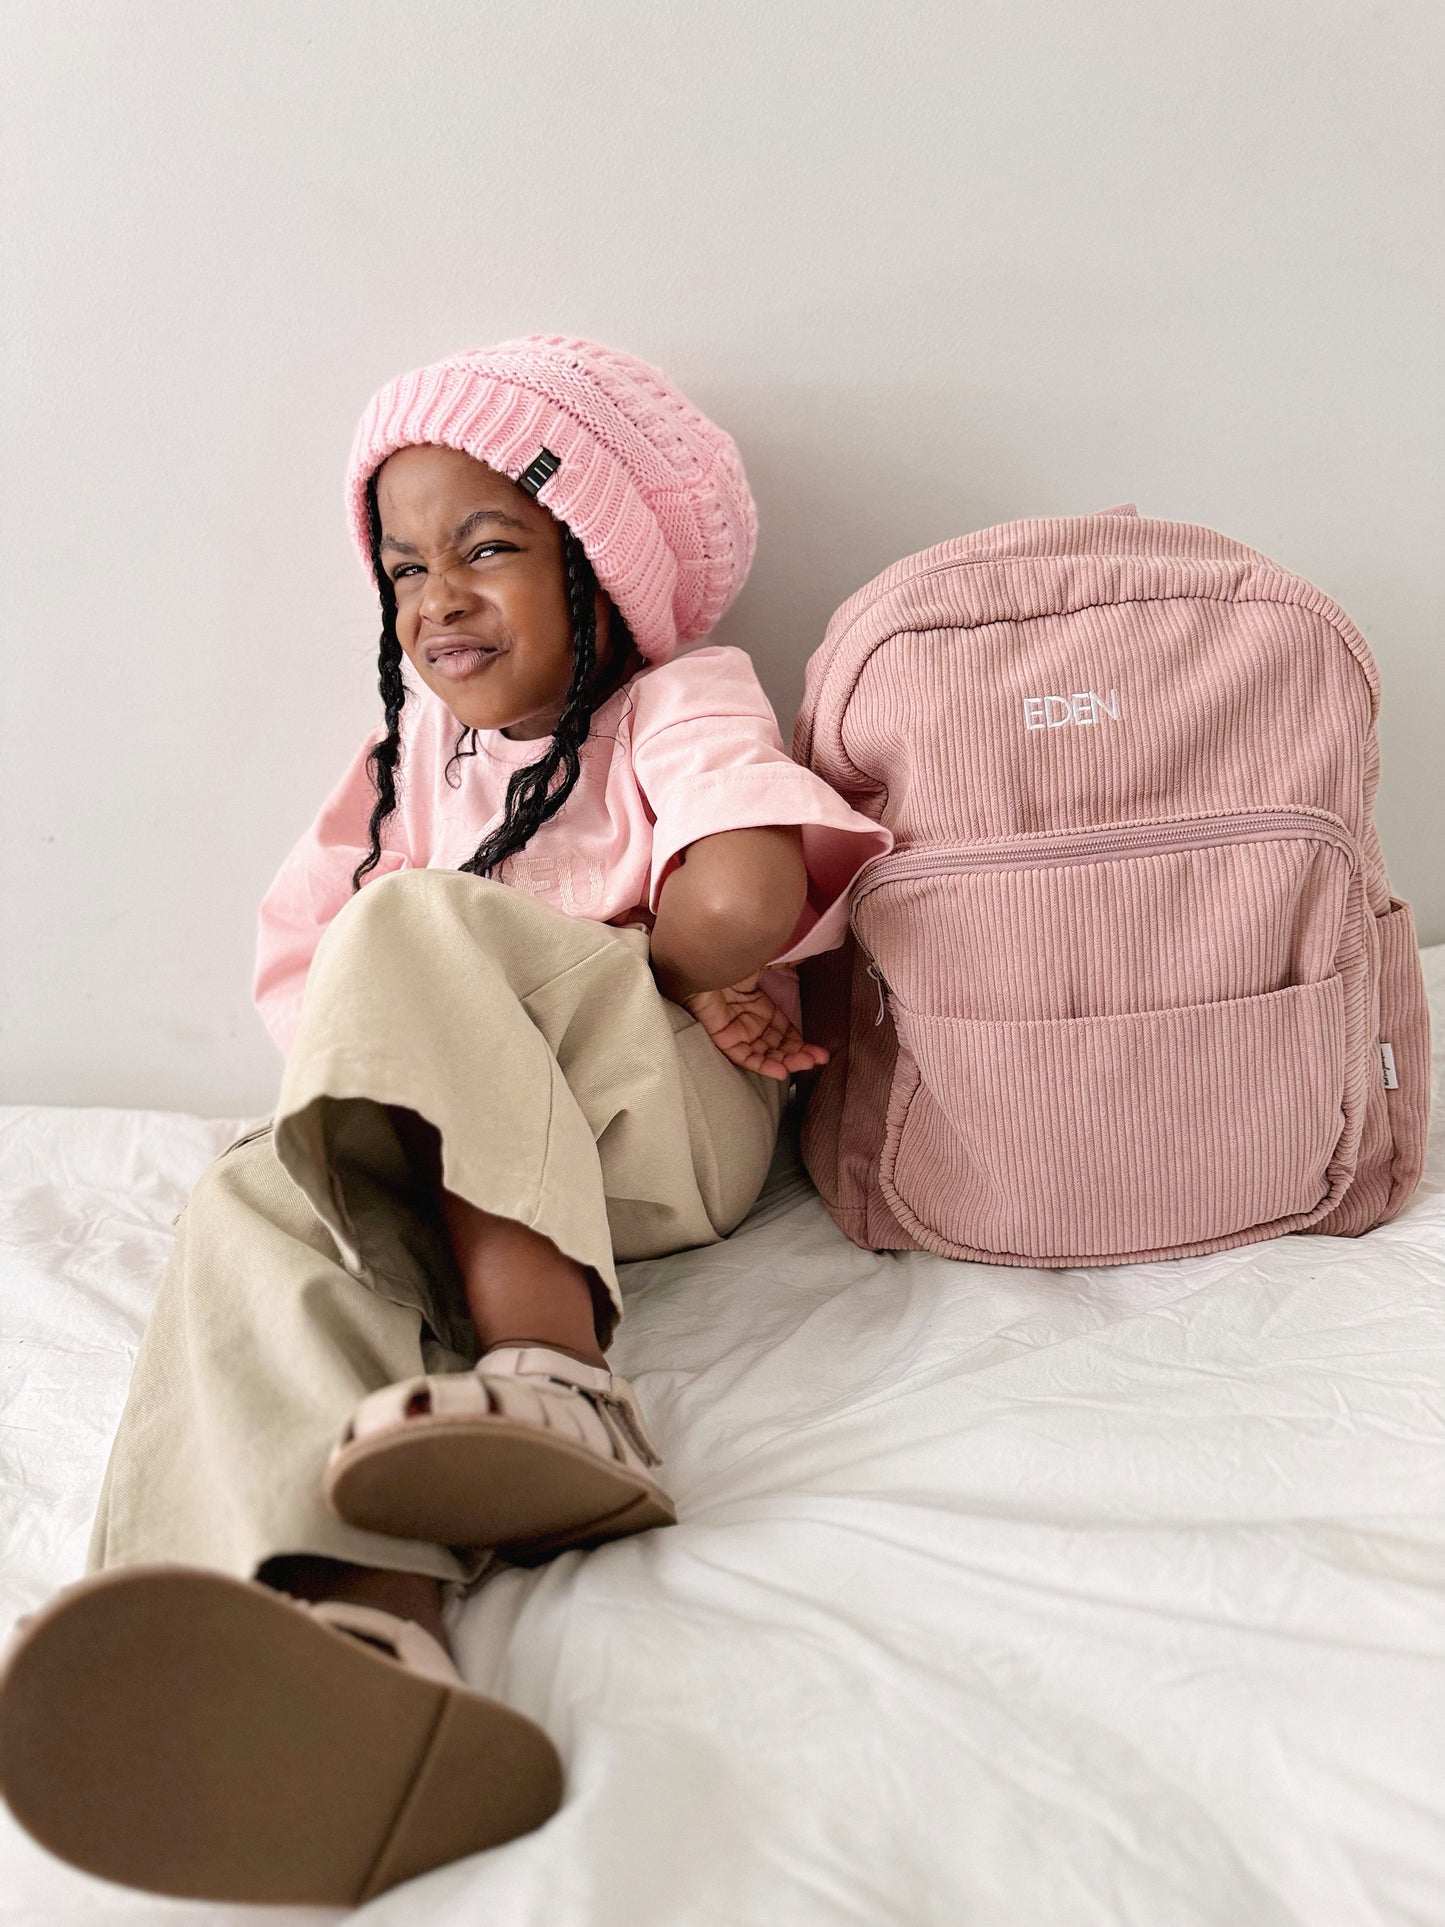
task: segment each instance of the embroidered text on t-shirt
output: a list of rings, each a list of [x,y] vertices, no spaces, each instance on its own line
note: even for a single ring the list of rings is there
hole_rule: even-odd
[[[585,914],[601,904],[605,887],[603,868],[597,858],[573,852],[557,854],[532,854],[522,851],[507,859],[502,868],[502,880],[529,893],[557,901],[568,914]]]

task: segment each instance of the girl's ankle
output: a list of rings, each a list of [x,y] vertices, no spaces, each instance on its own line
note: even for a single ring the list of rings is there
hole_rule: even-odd
[[[609,1370],[605,1356],[599,1347],[594,1347],[590,1350],[579,1349],[551,1338],[521,1336],[493,1339],[484,1345],[479,1356],[483,1358],[491,1351],[504,1346],[538,1346],[556,1351],[587,1365]]]
[[[451,1653],[442,1610],[440,1581],[425,1575],[380,1568],[365,1568],[323,1556],[278,1557],[264,1563],[255,1576],[258,1581],[305,1600],[342,1599],[374,1607],[418,1624]]]

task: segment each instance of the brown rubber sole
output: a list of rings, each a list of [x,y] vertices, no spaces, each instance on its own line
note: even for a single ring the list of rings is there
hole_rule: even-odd
[[[328,1503],[345,1521],[366,1530],[464,1547],[495,1547],[519,1565],[677,1521],[674,1507],[658,1489],[621,1466],[607,1464],[586,1447],[524,1423],[503,1418],[449,1419],[423,1416],[407,1420],[403,1427],[352,1443],[327,1467],[322,1486]]]
[[[68,1863],[116,1883],[178,1898],[354,1907],[412,1876],[534,1830],[558,1810],[562,1789],[561,1761],[546,1734],[526,1717],[489,1698],[422,1677],[263,1584],[198,1567],[155,1563],[107,1569],[59,1590],[23,1627],[0,1676],[0,1787],[15,1819],[38,1843]]]

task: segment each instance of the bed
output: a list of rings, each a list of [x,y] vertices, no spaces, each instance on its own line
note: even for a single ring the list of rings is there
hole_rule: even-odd
[[[1122,1927],[1440,1927],[1445,1908],[1445,944],[1424,951],[1436,1043],[1435,1126],[1423,1183],[1399,1219],[1357,1240],[1294,1237],[1183,1260],[1096,1270],[1029,1270],[856,1250],[831,1223],[802,1169],[791,1115],[765,1190],[746,1222],[722,1245],[623,1267],[630,1307],[612,1361],[639,1386],[679,1504],[679,1526],[526,1570],[502,1566],[464,1602],[454,1636],[463,1672],[546,1726],[567,1763],[565,1804],[539,1832],[391,1891],[348,1917],[369,1923],[496,1923],[498,1927]],[[207,1162],[254,1120],[104,1108],[0,1107],[1,1629],[82,1571],[94,1501],[176,1215]],[[11,1924],[314,1921],[338,1912],[170,1901],[92,1880],[45,1855],[0,1806],[0,1922]]]

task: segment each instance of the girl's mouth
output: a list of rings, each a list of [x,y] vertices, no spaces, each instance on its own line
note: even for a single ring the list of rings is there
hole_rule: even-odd
[[[429,667],[445,679],[459,681],[464,680],[479,672],[497,658],[502,651],[495,648],[470,644],[460,644],[445,649],[430,658]]]

